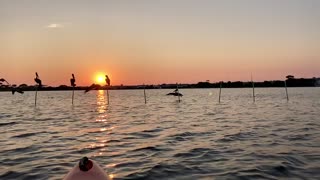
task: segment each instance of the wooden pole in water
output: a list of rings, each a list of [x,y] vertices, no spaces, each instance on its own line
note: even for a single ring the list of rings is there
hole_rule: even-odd
[[[222,81],[220,81],[220,85],[219,94],[219,104],[220,102],[221,93],[222,85]]]
[[[253,91],[253,102],[255,102],[255,89],[253,80],[252,75],[251,73],[251,79]]]
[[[289,101],[288,93],[287,88],[286,79],[284,82],[286,94],[287,101]]]
[[[109,106],[109,95],[108,86],[107,89],[107,103]]]
[[[144,95],[145,105],[147,102],[146,95],[145,84],[144,86]]]
[[[72,97],[72,106],[74,103],[74,88],[73,86]]]
[[[37,92],[38,88],[36,86],[35,99],[35,107],[37,104]]]
[[[178,101],[180,104],[180,96],[178,93]],[[177,92],[179,93],[178,84],[177,82]]]

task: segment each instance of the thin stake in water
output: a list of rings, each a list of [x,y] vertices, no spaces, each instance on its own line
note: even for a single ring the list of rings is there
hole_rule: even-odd
[[[147,102],[146,95],[145,84],[144,86],[144,95],[145,105]]]
[[[222,85],[222,81],[220,81],[220,85],[219,94],[219,104],[220,102],[221,93]]]
[[[288,93],[287,88],[286,79],[284,82],[286,94],[287,101],[289,101]]]
[[[252,75],[251,73],[251,79],[253,91],[253,102],[255,102],[255,89],[253,80]]]
[[[72,94],[72,106],[74,103],[74,90],[76,85],[75,82],[76,82],[74,74],[72,74],[72,78],[70,80],[71,86],[73,87]]]
[[[34,74],[36,74],[36,78],[34,79],[37,84],[36,88],[35,97],[35,107],[37,104],[37,92],[39,87],[39,90],[42,86],[42,82],[39,77],[37,72]]]

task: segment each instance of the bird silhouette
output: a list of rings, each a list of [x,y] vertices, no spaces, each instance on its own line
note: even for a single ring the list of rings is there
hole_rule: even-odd
[[[75,81],[76,81],[75,78],[74,74],[72,74],[72,78],[70,80],[71,86],[74,87],[76,86]]]
[[[21,90],[23,89],[17,88],[12,88],[12,93],[14,96],[15,92],[17,92],[21,94],[25,93]]]
[[[39,88],[43,87],[42,86],[42,82],[39,78],[37,71],[36,74],[36,78],[34,79],[36,83],[37,83]]]
[[[106,79],[105,80],[108,86],[110,86],[110,80],[108,76],[109,75],[105,75]]]
[[[93,84],[92,85],[86,88],[84,93],[86,93],[92,90],[97,90],[100,86],[101,85]]]
[[[11,87],[12,94],[15,94],[13,93],[17,92],[21,94],[23,94],[24,93],[20,87],[16,88],[15,85],[12,85],[7,81],[3,78],[0,79],[0,83],[1,85],[2,83],[1,82],[6,82],[9,87]]]

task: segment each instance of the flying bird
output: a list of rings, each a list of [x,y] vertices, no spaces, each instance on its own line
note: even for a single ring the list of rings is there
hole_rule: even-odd
[[[24,93],[21,88],[17,87],[19,88],[16,88],[15,85],[12,85],[7,81],[3,78],[1,78],[0,81],[1,83],[0,84],[2,84],[2,82],[6,82],[9,87],[11,87],[12,94],[15,94],[13,93],[17,92],[21,94],[23,94]]]
[[[43,87],[42,86],[42,82],[39,78],[37,71],[36,74],[36,78],[34,79],[36,83],[37,83],[39,88]]]
[[[84,93],[86,93],[92,90],[96,90],[99,89],[100,85],[94,84],[92,84],[92,85],[86,88]]]
[[[179,91],[177,87],[173,92],[166,94],[167,95],[179,96],[183,96]]]
[[[172,92],[165,95],[179,96],[183,96],[181,93],[177,92]]]
[[[21,94],[25,93],[19,88],[12,88],[12,93],[14,96],[15,92],[17,92]]]

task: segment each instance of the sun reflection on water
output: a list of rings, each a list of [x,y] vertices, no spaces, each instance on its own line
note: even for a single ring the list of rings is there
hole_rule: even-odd
[[[103,90],[99,90],[98,92],[97,90],[96,105],[97,105],[96,110],[99,114],[94,121],[99,124],[102,123],[101,126],[94,129],[98,136],[99,134],[103,135],[104,136],[95,137],[96,141],[95,143],[91,143],[87,148],[88,148],[94,151],[93,154],[94,157],[103,156],[105,156],[105,153],[108,149],[108,141],[111,139],[105,136],[109,134],[114,130],[112,129],[116,128],[108,121],[109,117],[108,118],[109,114],[107,113],[108,109],[108,105],[107,101],[106,92]],[[116,175],[112,173],[108,175],[109,179],[114,179]],[[107,164],[106,169],[111,168],[116,166],[116,164],[111,164],[108,166]],[[99,131],[100,133],[97,132]]]
[[[113,174],[109,174],[109,178],[112,179],[116,176]]]
[[[107,105],[106,101],[105,92],[104,90],[99,90],[97,94],[97,111],[100,113],[105,113],[107,109]]]
[[[107,168],[112,168],[116,166],[118,164],[115,163],[110,164],[106,165]]]

